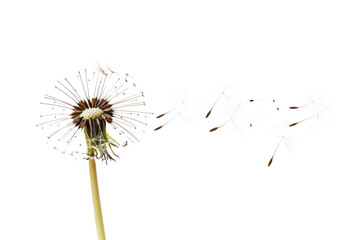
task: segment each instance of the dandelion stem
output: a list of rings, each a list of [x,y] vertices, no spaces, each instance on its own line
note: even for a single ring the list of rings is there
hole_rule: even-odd
[[[99,191],[97,177],[96,167],[96,163],[94,157],[90,157],[89,162],[90,177],[92,194],[95,217],[95,220],[97,229],[98,239],[101,240],[105,240],[105,234],[103,221],[101,208]]]

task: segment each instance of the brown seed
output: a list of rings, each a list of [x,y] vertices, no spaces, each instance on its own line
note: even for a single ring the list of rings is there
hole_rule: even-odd
[[[92,108],[92,103],[88,98],[87,103],[90,108]]]
[[[219,96],[219,97],[215,102],[211,108],[208,113],[207,113],[205,118],[208,118],[210,115],[215,106],[220,99],[224,94],[224,93],[223,91],[221,96]]]
[[[160,130],[163,126],[160,126],[156,128],[155,127],[154,131]]]
[[[113,106],[110,104],[106,104],[106,105],[102,107],[105,109]]]
[[[79,126],[80,128],[84,128],[85,124],[86,124],[86,120],[81,120],[81,122]]]
[[[87,108],[87,107],[84,101],[82,100],[78,102],[78,105],[84,109]]]
[[[76,110],[73,111],[77,111],[81,112],[86,108],[84,108],[81,106],[74,106],[72,107]]]
[[[96,99],[94,98],[92,98],[91,103],[93,109],[95,107]]]
[[[103,99],[99,100],[102,102],[99,104],[99,108],[104,108],[104,106],[109,102]]]
[[[161,118],[162,117],[167,113],[164,113],[159,115],[155,118]]]
[[[99,101],[97,98],[95,98],[93,106],[98,107]]]
[[[268,164],[268,168],[270,166],[273,160],[273,157],[272,157],[269,162]]]
[[[211,110],[207,113],[205,118],[208,118],[211,113],[212,109],[209,109]]]
[[[211,129],[210,128],[209,132],[217,131],[216,130],[220,127],[215,127]]]

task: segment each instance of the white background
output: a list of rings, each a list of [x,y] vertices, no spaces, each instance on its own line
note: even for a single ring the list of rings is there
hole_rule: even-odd
[[[159,114],[168,110],[187,94],[187,117],[192,120],[187,124],[177,119],[156,133],[150,129],[164,122],[152,120],[149,130],[141,136],[141,142],[119,149],[120,161],[106,165],[98,161],[98,174],[107,239],[208,239],[360,239],[360,209],[359,109],[360,45],[360,7],[357,1],[310,1],[82,1],[9,1],[0,3],[1,44],[0,48],[1,116],[0,219],[0,239],[96,239],[87,161],[72,159],[47,147],[44,132],[34,126],[41,121],[39,104],[47,90],[53,87],[55,81],[85,68],[96,69],[97,63],[108,65],[117,70],[131,74],[145,94],[149,110]],[[295,140],[291,154],[284,145],[280,146],[271,166],[267,164],[279,140],[269,127],[243,134],[235,133],[230,125],[209,134],[208,129],[220,125],[215,116],[225,112],[226,102],[218,105],[210,119],[204,119],[205,115],[222,90],[233,99],[263,99],[257,103],[270,110],[270,115],[261,113],[258,117],[271,127],[274,119],[300,119],[310,116],[308,111],[295,116],[285,108],[306,103],[308,94],[318,97],[329,107],[320,119],[315,118],[303,123],[293,135]],[[279,117],[272,117],[276,112],[269,103],[274,98],[280,103]]]

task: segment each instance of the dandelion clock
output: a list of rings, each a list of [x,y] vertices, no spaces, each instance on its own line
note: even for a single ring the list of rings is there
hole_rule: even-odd
[[[116,152],[117,148],[126,146],[128,143],[132,143],[138,141],[138,133],[144,131],[147,124],[146,117],[150,114],[143,109],[145,105],[143,92],[138,90],[131,77],[127,74],[120,74],[110,69],[105,70],[100,68],[92,73],[86,70],[77,72],[74,76],[57,81],[52,93],[46,94],[44,101],[40,103],[44,108],[41,116],[42,122],[36,126],[41,128],[47,133],[48,143],[54,149],[77,159],[83,159],[89,161],[90,178],[98,239],[105,240],[105,234],[102,216],[96,170],[96,160],[108,163],[108,161],[115,161],[119,156]]]

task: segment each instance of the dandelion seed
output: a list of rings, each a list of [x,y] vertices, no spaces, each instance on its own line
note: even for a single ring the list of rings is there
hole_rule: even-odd
[[[220,127],[215,127],[211,129],[210,128],[209,132],[217,131],[216,130]]]
[[[283,140],[283,139],[282,137],[276,148],[268,164],[268,168],[270,166],[272,162],[278,148]]]
[[[289,127],[292,127],[304,122],[309,120],[312,119],[316,118],[318,119],[320,118],[322,113],[326,110],[327,110],[328,107],[320,107],[314,111],[316,112],[315,115],[309,117],[297,122],[295,122],[289,125]]]
[[[154,129],[154,131],[160,130],[163,126],[164,125],[160,126]]]
[[[224,92],[222,92],[222,93],[219,97],[215,102],[211,108],[206,115],[205,118],[208,118],[210,115],[212,111],[217,103],[221,98],[223,95],[224,97]]]
[[[189,123],[190,121],[190,119],[189,118],[185,116],[187,111],[188,106],[187,106],[186,102],[186,98],[187,94],[185,92],[185,94],[180,102],[169,110],[168,111],[158,115],[156,118],[157,119],[164,118],[165,120],[168,116],[170,119],[170,117],[172,118],[165,123],[155,128],[154,131],[157,131],[161,129],[168,124],[178,118],[179,118],[185,122],[185,123]]]
[[[215,127],[209,130],[209,132],[212,132],[217,130],[222,127],[226,125],[230,120],[228,120],[228,121],[221,125],[217,127]]]
[[[213,128],[209,130],[209,132],[213,132],[225,126],[230,123],[231,123],[231,127],[232,125],[235,129],[237,131],[241,133],[243,133],[238,126],[237,121],[238,116],[236,115],[238,114],[240,109],[241,109],[242,103],[238,103],[230,107],[230,111],[228,113],[228,118],[224,123],[219,126]]]
[[[314,118],[319,117],[319,115],[316,115],[309,117],[300,121],[290,124],[289,123],[289,127],[292,127],[297,125],[301,123]]]
[[[176,107],[164,113],[157,116],[156,118],[160,118],[166,115],[176,109]]]
[[[323,96],[318,97],[314,97],[309,94],[308,95],[308,99],[306,104],[298,106],[292,106],[288,108],[290,109],[294,109],[292,110],[298,109],[305,108],[312,105],[316,105],[320,103],[318,102],[322,97]]]
[[[268,163],[268,168],[272,163],[274,158],[276,153],[277,153],[279,146],[280,148],[281,143],[283,143],[291,154],[292,150],[291,152],[290,141],[291,140],[293,140],[287,135],[290,135],[290,132],[288,131],[287,124],[280,124],[282,125],[274,126],[274,127],[276,131],[280,134],[280,140],[277,145],[273,154]]]
[[[154,131],[158,131],[159,130],[171,122],[175,119],[180,116],[180,113],[178,113],[178,114],[164,124],[160,126],[155,128]]]
[[[313,103],[308,103],[308,104],[300,106],[292,106],[288,108],[290,109],[295,109],[304,108],[312,104]]]
[[[260,99],[250,99],[249,102],[252,103],[265,100],[264,98]]]

